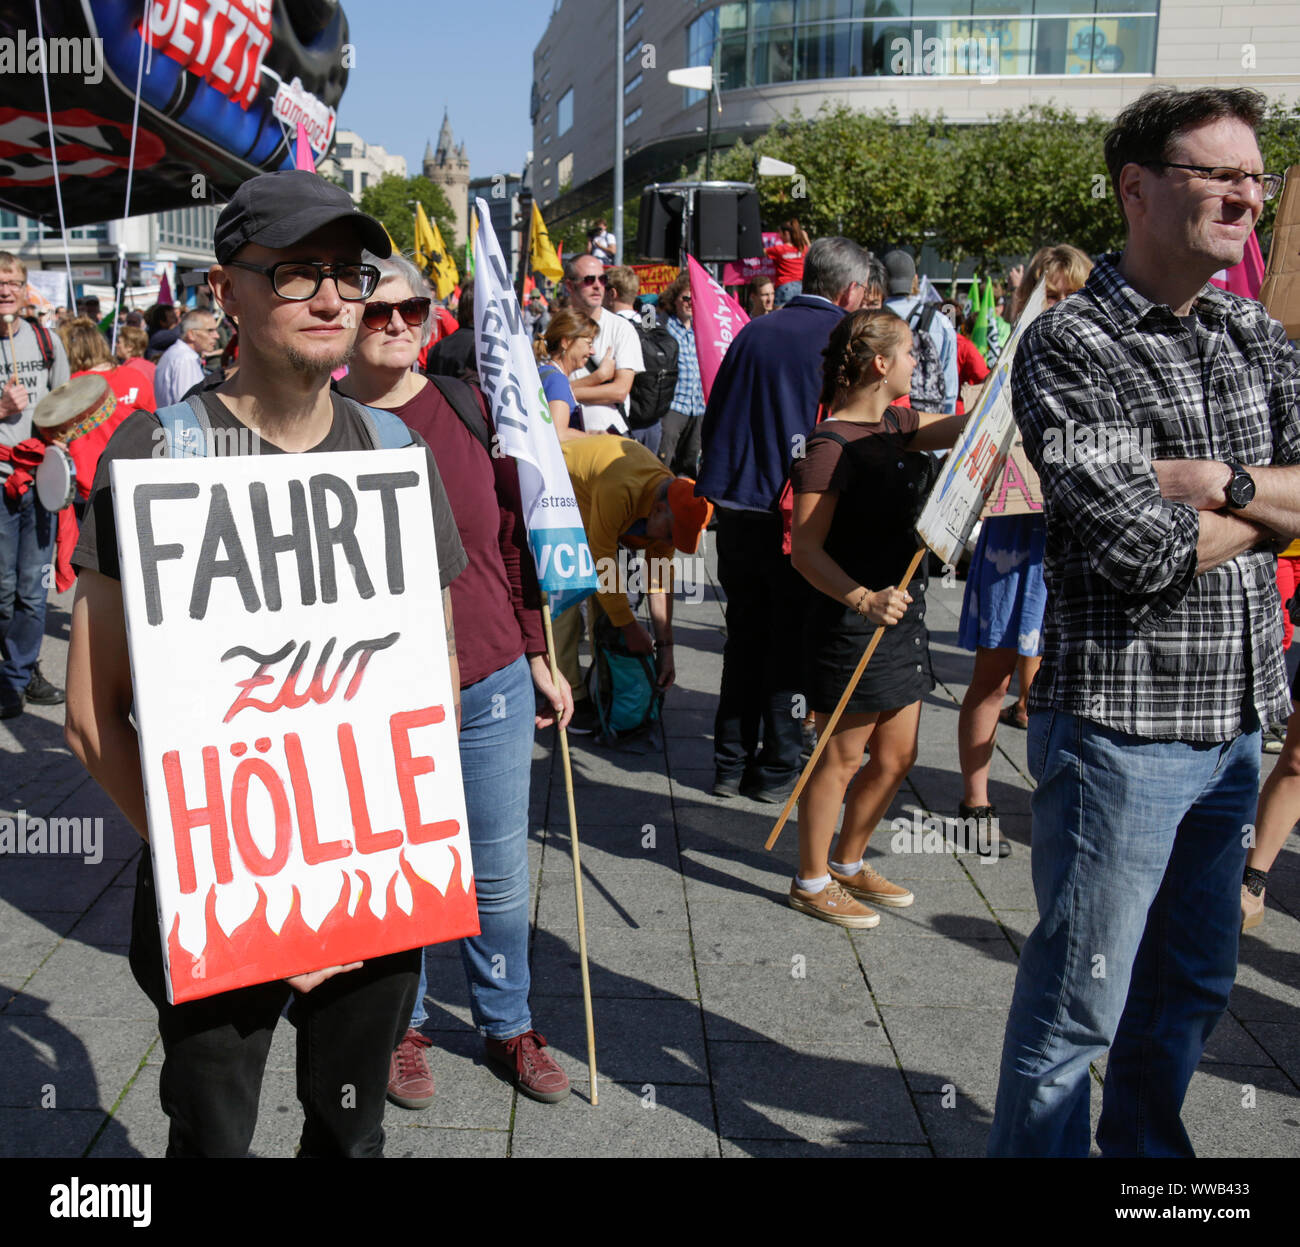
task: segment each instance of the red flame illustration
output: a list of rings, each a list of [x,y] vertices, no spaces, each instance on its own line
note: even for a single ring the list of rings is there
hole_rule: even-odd
[[[201,955],[194,956],[179,943],[179,914],[175,917],[168,937],[169,967],[175,1004],[238,988],[480,933],[474,884],[463,888],[460,856],[452,849],[454,865],[445,895],[414,871],[402,852],[398,865],[410,888],[413,902],[410,915],[396,905],[397,872],[388,880],[385,917],[376,917],[369,904],[373,883],[364,871],[356,914],[348,914],[352,880],[345,874],[338,900],[315,930],[302,917],[300,892],[294,887],[290,910],[278,935],[265,919],[269,900],[259,884],[254,912],[228,935],[216,920],[216,885],[211,886],[205,901],[206,942]]]

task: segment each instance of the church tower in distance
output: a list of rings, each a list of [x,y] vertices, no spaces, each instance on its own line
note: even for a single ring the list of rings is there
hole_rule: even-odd
[[[468,230],[468,192],[470,176],[469,160],[463,142],[458,146],[453,146],[453,137],[448,115],[445,109],[436,150],[431,143],[427,144],[422,166],[423,175],[442,188],[451,207],[458,239],[445,239],[448,248],[464,244]]]

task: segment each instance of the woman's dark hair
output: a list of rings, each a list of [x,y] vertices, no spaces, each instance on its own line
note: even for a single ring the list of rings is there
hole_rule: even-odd
[[[534,346],[535,354],[540,362],[546,362],[560,351],[564,339],[572,339],[585,335],[594,338],[599,331],[598,325],[585,313],[570,306],[555,312],[543,336],[536,341]]]
[[[172,305],[154,304],[147,310],[145,318],[145,326],[151,337],[155,333],[175,327],[179,318],[176,314],[176,310]]]
[[[831,334],[823,355],[823,385],[819,402],[828,408],[839,395],[849,393],[875,378],[874,358],[879,355],[890,359],[907,339],[910,332],[906,322],[893,311],[884,308],[857,311],[841,319]]]
[[[782,224],[781,231],[789,237],[791,244],[802,252],[806,252],[811,244],[809,237],[800,224],[798,218],[793,217]]]

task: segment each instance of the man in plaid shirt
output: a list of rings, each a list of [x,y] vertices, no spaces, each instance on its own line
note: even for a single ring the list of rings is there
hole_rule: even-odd
[[[990,1155],[1088,1155],[1090,1063],[1110,1048],[1097,1141],[1104,1155],[1191,1156],[1193,1151],[1179,1114],[1189,1080],[1226,1003],[1235,977],[1242,874],[1257,797],[1261,727],[1291,713],[1278,627],[1273,548],[1300,532],[1300,460],[1300,367],[1282,329],[1260,306],[1205,284],[1216,271],[1239,262],[1263,205],[1282,180],[1265,173],[1255,135],[1265,98],[1245,88],[1149,91],[1121,114],[1104,142],[1108,170],[1129,230],[1124,253],[1101,258],[1084,288],[1035,321],[1020,346],[1013,372],[1014,410],[1027,453],[1042,478],[1048,529],[1045,572],[1050,596],[1042,667],[1029,696],[1028,764],[1034,777],[1032,863],[1040,920],[1023,947],[1006,1034]]]

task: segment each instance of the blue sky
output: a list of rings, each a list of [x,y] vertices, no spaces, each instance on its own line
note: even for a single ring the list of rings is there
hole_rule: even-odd
[[[459,3],[437,0],[342,0],[357,58],[339,108],[338,125],[407,158],[408,173],[418,174],[427,139],[436,142],[445,104],[449,111],[455,140],[465,142],[473,177],[498,172],[519,172],[533,136],[528,116],[533,49],[544,32],[552,10],[552,0],[469,0]]]

